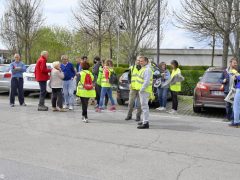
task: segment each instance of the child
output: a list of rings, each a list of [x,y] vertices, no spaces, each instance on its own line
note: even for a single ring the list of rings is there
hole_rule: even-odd
[[[67,111],[63,109],[63,97],[62,93],[63,85],[63,81],[64,75],[62,71],[61,72],[60,63],[59,61],[55,61],[57,62],[53,62],[53,68],[51,72],[50,82],[49,84],[52,89],[52,110],[55,111],[65,112]],[[58,109],[57,107],[58,105]]]

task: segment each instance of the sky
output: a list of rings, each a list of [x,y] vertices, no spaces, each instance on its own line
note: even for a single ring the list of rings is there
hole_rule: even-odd
[[[71,28],[71,24],[73,23],[71,10],[77,5],[78,0],[43,0],[43,12],[45,19],[45,25],[49,26],[54,25],[62,26],[67,28]],[[176,27],[171,23],[172,16],[171,13],[168,17],[169,21],[170,20],[165,30],[164,34],[164,38],[162,42],[161,43],[161,48],[179,49],[192,47],[199,48],[208,48],[205,44],[197,42],[192,38],[192,34],[184,30],[180,29]],[[168,2],[170,13],[174,8],[174,10],[179,11],[181,6],[180,4],[180,0],[167,0]],[[0,0],[0,15],[1,17],[4,10],[4,7],[6,0]],[[3,45],[0,40],[0,47],[1,49],[5,48],[4,45]]]

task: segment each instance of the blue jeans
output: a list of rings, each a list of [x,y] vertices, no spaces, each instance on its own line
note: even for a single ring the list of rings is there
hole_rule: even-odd
[[[158,88],[158,98],[160,106],[161,107],[162,107],[166,108],[167,100],[168,88]]]
[[[67,105],[73,106],[74,102],[74,93],[75,83],[74,85],[73,80],[69,80],[67,81],[63,81],[63,88],[64,100],[64,104]]]
[[[234,99],[233,109],[234,111],[234,124],[240,123],[240,89],[237,89],[236,92]]]
[[[226,103],[226,116],[229,121],[231,120],[231,122],[234,118],[233,108],[231,103],[227,102]],[[225,94],[225,98],[227,95],[229,94]]]
[[[105,95],[107,94],[110,100],[112,105],[115,105],[114,98],[113,100],[112,93],[112,88],[110,87],[102,87],[101,92],[100,100],[99,104],[99,108],[103,108],[103,103]]]

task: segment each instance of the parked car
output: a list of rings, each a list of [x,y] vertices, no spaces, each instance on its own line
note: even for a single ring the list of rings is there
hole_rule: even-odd
[[[224,95],[224,91],[222,83],[224,76],[224,68],[216,67],[211,67],[204,73],[203,77],[201,77],[194,90],[193,103],[193,110],[195,113],[199,113],[205,108],[225,108],[225,104],[224,100],[225,96]]]
[[[129,70],[127,70],[120,76],[117,91],[117,101],[119,105],[124,105],[127,100],[128,102],[129,98],[129,91],[130,93],[129,85],[130,85],[128,80]],[[159,104],[158,99],[158,95],[157,88],[153,87],[154,91],[155,99],[152,103],[152,104],[157,105]],[[155,72],[159,71],[160,73],[160,70],[157,65],[153,62],[152,63],[152,67],[154,74],[159,74]],[[153,78],[153,84],[154,84],[157,78],[154,75]],[[170,91],[168,94],[168,99],[170,99],[171,98]]]
[[[0,91],[7,91],[7,93],[10,89],[10,85],[11,77],[12,76],[10,70],[10,65],[8,64],[0,64]]]
[[[39,92],[40,90],[39,84],[36,80],[35,78],[35,74],[34,73],[36,64],[31,64],[27,69],[25,73],[23,73],[24,81],[24,93],[27,94],[34,92]],[[47,63],[47,68],[51,69],[52,67],[52,63]],[[50,90],[48,89],[47,89],[48,91]]]

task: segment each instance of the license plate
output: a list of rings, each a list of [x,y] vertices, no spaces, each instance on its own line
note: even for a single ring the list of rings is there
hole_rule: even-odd
[[[35,81],[35,78],[33,77],[28,77],[27,80],[30,81]]]
[[[212,96],[213,95],[220,96],[224,96],[224,92],[222,91],[211,91]]]

